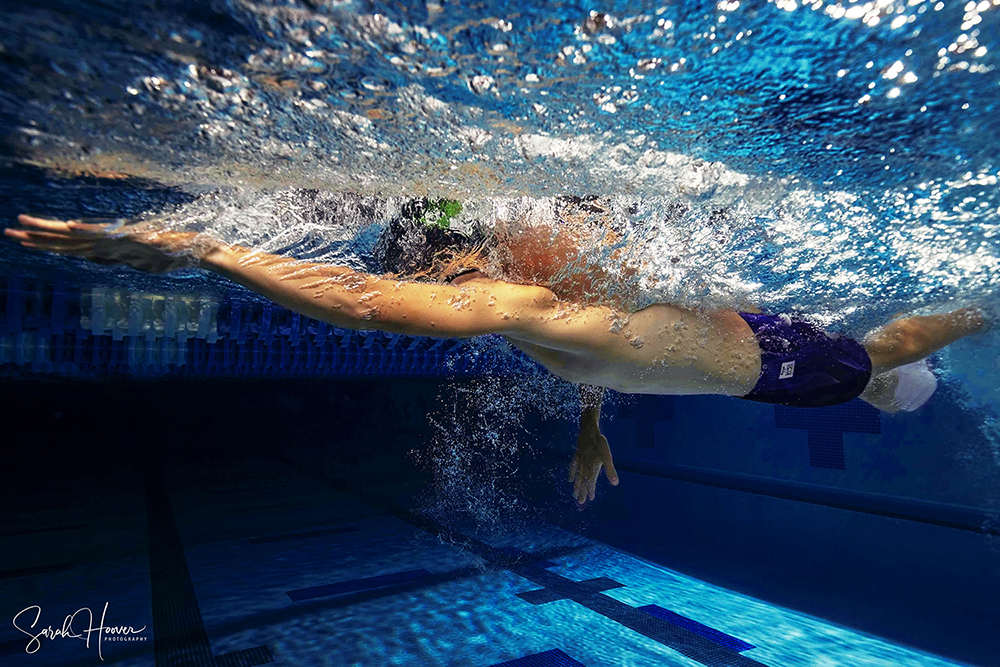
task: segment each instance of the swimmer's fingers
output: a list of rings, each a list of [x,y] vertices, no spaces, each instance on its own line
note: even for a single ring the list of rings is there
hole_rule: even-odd
[[[67,234],[57,232],[45,231],[41,231],[33,229],[17,229],[11,228],[5,230],[5,235],[20,241],[26,241],[38,243],[61,242],[65,243],[88,242],[93,242],[93,239],[86,239],[76,238]]]
[[[126,226],[124,219],[106,223],[85,223],[75,220],[64,221],[60,220],[50,220],[22,214],[18,216],[18,220],[22,227],[33,230],[59,234],[75,238],[104,238],[135,229],[141,231],[136,225]]]
[[[77,239],[57,233],[10,229],[6,229],[4,235],[20,243],[23,247],[63,254],[83,254],[93,252],[95,248],[95,241],[91,239]]]
[[[583,483],[583,476],[582,471],[576,463],[574,459],[574,464],[576,468],[574,476],[572,480],[574,486],[573,489],[573,497],[578,503],[581,502],[581,491]]]
[[[604,468],[608,481],[613,485],[618,486],[619,480],[613,461],[613,458],[607,438],[602,434],[598,434],[597,441],[597,453]]]
[[[589,500],[595,500],[596,482],[602,465],[599,462],[591,465],[581,466],[576,477],[574,485],[574,497],[579,505],[583,505]]]
[[[573,496],[577,503],[581,505],[585,503],[589,492],[590,479],[587,473],[588,466],[578,464],[575,477],[573,481],[574,485]]]
[[[18,221],[22,227],[34,230],[69,235],[70,231],[69,222],[58,220],[48,220],[27,215],[23,214],[18,216]]]
[[[606,459],[604,462],[605,474],[610,484],[616,487],[619,483],[618,475],[613,463],[613,460],[609,451]]]
[[[22,247],[64,255],[71,255],[85,257],[89,257],[95,253],[96,248],[94,242],[74,243],[44,243],[22,242]]]
[[[49,220],[21,214],[18,217],[18,221],[24,229],[34,232],[39,232],[51,234],[57,234],[64,237],[81,237],[93,234],[96,230],[92,229],[93,225],[87,225],[82,227],[78,227],[81,223],[73,221]]]
[[[591,501],[595,500],[596,494],[596,488],[597,484],[603,464],[599,462],[591,468],[591,473],[588,477],[587,495],[587,499]]]

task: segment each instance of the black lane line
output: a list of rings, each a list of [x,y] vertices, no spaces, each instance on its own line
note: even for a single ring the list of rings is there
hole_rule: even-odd
[[[182,540],[173,514],[160,463],[151,451],[147,449],[144,467],[149,538],[150,571],[155,662],[156,667],[214,667],[214,659],[184,554]]]
[[[184,554],[183,545],[170,502],[160,463],[151,449],[147,449],[144,464],[144,471],[149,537],[150,569],[155,667],[248,667],[274,662],[267,646],[260,646],[213,657],[210,644]]]
[[[552,649],[541,653],[533,654],[491,665],[490,667],[586,667],[584,664],[574,659],[564,652],[558,649]]]
[[[294,590],[285,593],[294,602],[321,597],[325,597],[364,590],[379,588],[400,583],[416,582],[434,576],[430,571],[421,569],[392,573],[365,578],[342,581],[329,584]]]
[[[498,549],[469,536],[447,528],[371,494],[353,488],[345,483],[277,455],[268,456],[306,475],[360,498],[366,502],[438,537],[455,543],[500,569],[506,569],[544,588],[556,591],[566,598],[664,645],[708,667],[767,667],[761,663],[721,646],[690,631],[648,614],[601,593],[594,593],[580,583],[532,564],[503,564],[503,552]]]
[[[601,615],[662,644],[706,666],[717,667],[729,666],[738,667],[762,666],[763,664],[703,637],[685,628],[673,624],[603,594],[592,592],[595,586],[590,583],[597,580],[575,582],[562,576],[531,565],[510,568],[512,572],[544,587],[539,590],[553,593],[545,603],[558,599],[569,599]],[[618,587],[605,584],[606,588]]]
[[[418,579],[350,592],[337,593],[319,598],[312,598],[293,608],[304,613],[320,613],[327,610],[348,607],[365,602],[393,596],[403,593],[417,592],[429,589],[444,583],[479,577],[486,573],[507,569],[517,563],[531,562],[540,567],[550,567],[555,566],[546,559],[578,554],[581,549],[577,547],[563,547],[543,550],[534,554],[525,554],[521,559],[507,561],[506,565],[472,565],[442,573],[434,573]],[[243,624],[229,628],[234,633],[254,626],[249,624],[259,617],[262,623],[277,623],[299,618],[298,611],[293,615],[268,611],[247,618]]]
[[[640,610],[668,621],[676,625],[687,628],[700,635],[716,643],[730,648],[735,651],[740,652],[756,648],[755,646],[737,638],[671,611],[654,604],[638,607]]]
[[[447,582],[465,580],[480,577],[487,572],[505,568],[493,568],[476,565],[463,568],[405,584],[395,584],[381,588],[310,600],[253,613],[216,625],[216,631],[221,635],[230,635],[285,623],[298,621],[310,615],[322,614],[331,610],[344,609],[366,602],[394,596],[399,594],[423,591]],[[555,558],[579,553],[581,547],[567,547],[540,551],[538,555],[548,558]]]

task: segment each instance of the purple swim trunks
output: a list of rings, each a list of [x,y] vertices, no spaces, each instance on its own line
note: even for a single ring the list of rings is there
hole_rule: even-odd
[[[746,313],[739,313],[754,332],[761,350],[762,364],[761,375],[753,390],[741,399],[801,407],[816,407],[840,404],[858,397],[865,389],[871,376],[872,363],[863,346],[851,338],[828,333],[806,322],[783,316]]]

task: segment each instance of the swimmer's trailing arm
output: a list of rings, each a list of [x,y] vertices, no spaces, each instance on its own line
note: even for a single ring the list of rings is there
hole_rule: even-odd
[[[596,485],[601,469],[605,468],[605,473],[611,485],[617,485],[619,481],[607,439],[600,431],[599,423],[604,391],[603,387],[581,384],[580,388],[581,406],[581,418],[576,451],[569,470],[569,481],[574,483],[574,497],[580,505],[595,499]]]

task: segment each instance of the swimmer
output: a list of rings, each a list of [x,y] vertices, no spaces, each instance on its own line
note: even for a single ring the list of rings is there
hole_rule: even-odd
[[[581,385],[582,414],[578,441],[569,476],[579,505],[593,499],[602,468],[612,486],[619,484],[609,444],[598,428],[603,387],[627,393],[666,394],[716,394],[794,406],[828,406],[860,398],[888,412],[916,409],[933,392],[933,377],[921,362],[932,353],[986,326],[982,312],[968,307],[945,314],[905,317],[872,331],[860,342],[824,331],[798,318],[723,310],[705,311],[660,302],[633,312],[616,305],[586,303],[573,298],[574,289],[495,280],[480,271],[465,272],[442,285],[382,277],[334,265],[305,262],[228,245],[194,233],[160,230],[147,223],[114,226],[42,219],[20,215],[20,228],[5,229],[5,235],[27,248],[81,257],[103,264],[122,264],[156,274],[195,265],[223,276],[305,316],[341,327],[449,339],[499,334],[557,376]],[[534,276],[545,272],[537,247],[531,248]]]

